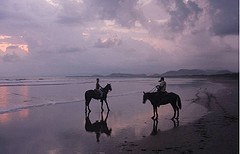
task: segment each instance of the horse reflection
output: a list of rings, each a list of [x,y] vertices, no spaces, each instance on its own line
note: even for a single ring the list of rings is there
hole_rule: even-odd
[[[177,119],[170,119],[173,121],[174,127],[174,128],[179,126],[179,120]]]
[[[154,136],[158,134],[159,131],[160,133],[160,129],[158,129],[158,119],[153,119],[153,127],[152,131],[150,135]],[[179,120],[177,119],[171,119],[172,123],[173,121],[173,125],[174,127],[172,128],[175,128],[179,126]]]
[[[96,122],[92,123],[89,117],[90,113],[91,112],[86,113],[85,122],[85,130],[88,132],[95,132],[96,136],[97,143],[98,142],[100,142],[100,137],[102,133],[106,134],[109,137],[111,134],[112,130],[111,128],[109,129],[107,124],[107,120],[109,113],[109,111],[108,111],[106,116],[104,120],[103,115],[103,110],[101,113],[101,120],[99,121],[97,120]]]
[[[157,135],[158,131],[161,131],[159,130],[158,129],[158,119],[153,119],[153,128],[151,134],[153,136]]]

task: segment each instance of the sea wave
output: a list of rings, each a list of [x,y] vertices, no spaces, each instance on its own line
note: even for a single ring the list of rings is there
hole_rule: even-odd
[[[0,109],[0,114],[10,113],[12,112],[16,112],[21,110],[34,108],[48,106],[56,105],[65,104],[69,104],[82,102],[85,100],[75,100],[73,101],[62,101],[56,102],[58,101],[52,101],[40,104],[36,104],[26,105],[17,106],[6,109]]]
[[[21,105],[7,108],[3,109],[0,109],[0,114],[10,113],[12,112],[16,112],[26,109],[36,108],[55,105],[67,104],[78,103],[85,102],[85,99],[76,99],[78,100],[56,101],[48,101],[44,103],[36,104]],[[113,97],[118,97],[130,95],[134,94],[141,93],[140,91],[132,91],[130,92],[118,94],[109,95],[108,97],[110,98]]]
[[[1,79],[0,80],[0,87],[18,86],[49,86],[53,85],[54,86],[61,85],[78,84],[86,84],[93,83],[94,81],[87,79],[77,79],[59,78],[39,78],[33,79],[35,78],[26,79],[28,78],[21,79],[17,78],[13,79],[3,78]]]

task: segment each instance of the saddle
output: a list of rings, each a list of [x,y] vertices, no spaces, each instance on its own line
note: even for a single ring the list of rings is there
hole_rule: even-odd
[[[165,97],[168,93],[167,91],[163,92],[158,91],[156,94],[161,98],[161,99]]]
[[[97,98],[101,98],[101,94],[100,94],[99,90],[95,89],[94,90],[95,95]],[[102,93],[103,93],[103,92],[102,91]]]

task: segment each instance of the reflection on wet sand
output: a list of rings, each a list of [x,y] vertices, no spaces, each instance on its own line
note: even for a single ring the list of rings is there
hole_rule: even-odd
[[[1,114],[0,117],[0,123],[6,123],[10,121],[11,119],[11,118],[10,114],[6,113],[7,114]]]
[[[158,132],[162,131],[159,129],[158,128],[158,119],[153,119],[153,127],[152,131],[150,135],[154,136],[158,134]],[[171,119],[171,120],[173,123],[173,128],[175,128],[179,126],[179,120],[177,119]]]
[[[8,102],[8,97],[9,99],[8,94],[9,94],[8,87],[0,87],[0,94],[1,92],[0,99],[0,107],[4,107],[7,106]]]
[[[18,92],[12,93],[11,94],[11,89],[8,87],[0,87],[0,94],[1,92],[0,99],[0,108],[2,107],[7,108],[13,104],[24,103],[28,100],[29,96],[28,93],[29,91],[28,86],[19,86]],[[0,114],[0,123],[5,123],[10,122],[14,115],[20,118],[21,119],[27,118],[29,115],[29,109],[25,109],[20,111],[16,114],[12,114],[8,113]]]
[[[100,138],[101,134],[105,134],[109,137],[111,134],[112,130],[111,128],[109,129],[107,122],[108,117],[109,113],[109,111],[107,111],[107,114],[105,118],[103,118],[103,110],[101,113],[101,117],[100,122],[98,119],[96,122],[92,123],[89,116],[90,116],[90,112],[86,113],[85,114],[85,130],[88,132],[94,132],[96,134],[96,138],[97,142],[100,142]]]

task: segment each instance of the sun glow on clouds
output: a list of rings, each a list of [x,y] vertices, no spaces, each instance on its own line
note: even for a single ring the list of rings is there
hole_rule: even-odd
[[[164,45],[164,41],[163,43],[164,40],[156,39],[158,38],[148,37],[132,37],[132,39],[138,41],[143,42],[150,45],[151,46],[156,50],[162,49],[167,46]],[[166,41],[165,42],[166,44]]]
[[[17,48],[24,52],[24,53],[28,53],[29,51],[28,45],[24,43],[10,43],[11,40],[9,39],[13,38],[13,36],[1,35],[0,36],[0,51],[5,52],[7,52],[9,48]],[[22,39],[24,37],[22,36],[18,37],[17,37],[14,39],[18,38]]]
[[[14,44],[5,42],[1,42],[3,43],[0,43],[0,51],[5,52],[7,52],[7,49],[10,47],[17,47],[23,51],[24,53],[28,53],[29,52],[28,45],[24,44]]]
[[[59,7],[59,4],[54,0],[46,0],[46,2],[55,7]]]
[[[58,8],[62,8],[61,4],[60,4],[55,0],[45,0],[48,4],[54,7]],[[82,0],[72,0],[70,1],[78,3],[82,4],[85,2]]]
[[[5,39],[10,39],[12,37],[10,36],[4,35],[0,35],[0,40]]]

